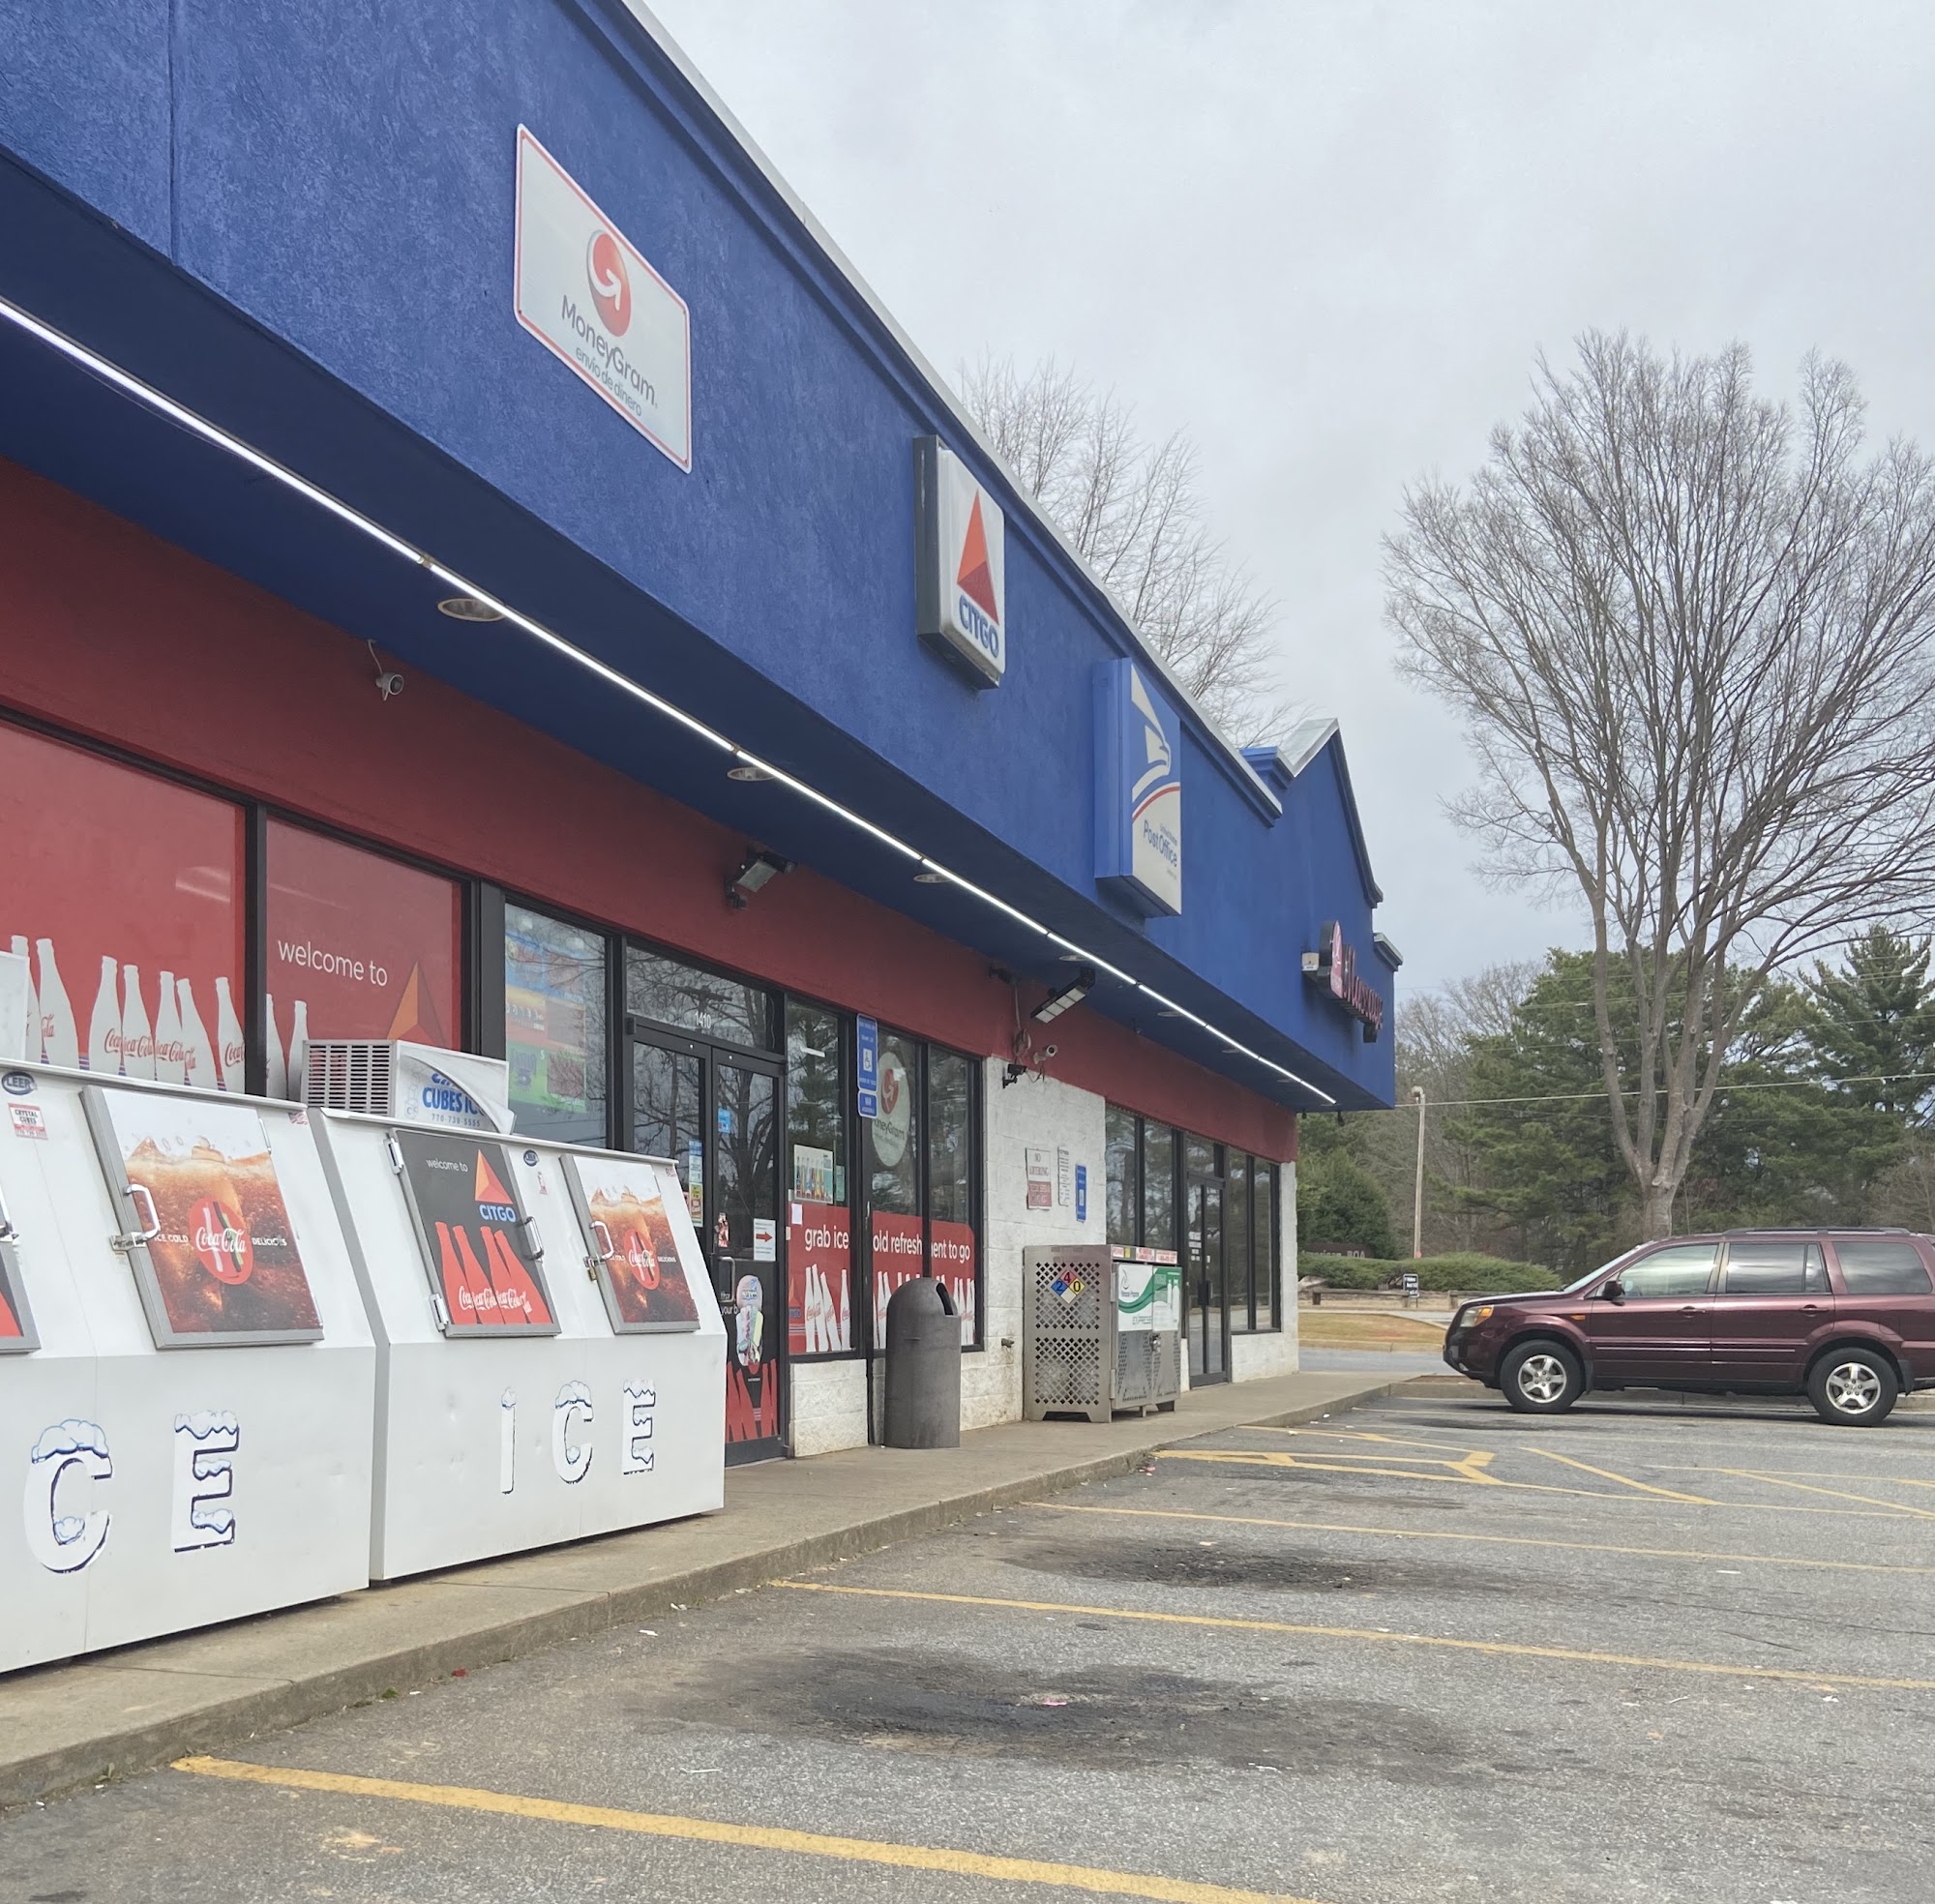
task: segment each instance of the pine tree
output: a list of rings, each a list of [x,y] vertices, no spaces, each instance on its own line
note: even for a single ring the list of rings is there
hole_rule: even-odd
[[[1923,1122],[1935,1085],[1935,984],[1930,983],[1931,944],[1877,925],[1850,946],[1845,968],[1836,971],[1818,962],[1807,989],[1811,1010],[1805,1035],[1815,1055],[1817,1073],[1838,1094],[1909,1122]]]

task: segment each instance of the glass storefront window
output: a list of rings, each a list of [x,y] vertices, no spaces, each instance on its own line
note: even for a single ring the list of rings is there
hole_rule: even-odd
[[[761,986],[689,966],[666,955],[634,945],[626,949],[626,1005],[629,1013],[712,1040],[763,1051],[774,1049],[771,995]]]
[[[1176,1213],[1176,1134],[1172,1128],[1150,1122],[1143,1126],[1143,1243],[1148,1247],[1170,1249],[1177,1247]]]
[[[851,1229],[848,1178],[848,1128],[843,1058],[848,1022],[833,1011],[789,1000],[786,1010],[789,1348],[793,1355],[848,1354],[854,1350]]]
[[[1277,1239],[1275,1210],[1276,1165],[1258,1161],[1253,1165],[1252,1191],[1255,1277],[1255,1327],[1262,1332],[1277,1328],[1276,1296]]]
[[[12,726],[0,724],[0,781],[9,790],[11,823],[0,829],[0,947],[29,957],[33,1000],[21,1035],[31,1059],[217,1088],[244,1088],[243,962],[244,816],[241,807]]]
[[[1250,1181],[1248,1157],[1233,1151],[1230,1156],[1224,1206],[1227,1287],[1232,1328],[1239,1332],[1251,1328],[1251,1248],[1249,1193]]]
[[[882,1032],[878,1046],[878,1115],[865,1121],[870,1198],[873,1209],[909,1215],[919,1214],[919,1124],[917,1049],[913,1041]]]
[[[971,1346],[976,1340],[977,1255],[972,1205],[974,1130],[973,1073],[969,1058],[930,1047],[928,1051],[929,1209],[930,1271],[946,1285],[961,1320],[964,1345]]]
[[[1136,1243],[1137,1210],[1136,1154],[1138,1120],[1133,1113],[1112,1105],[1107,1108],[1105,1147],[1107,1240],[1114,1246],[1132,1246]]]
[[[606,942],[603,937],[531,909],[506,904],[506,1055],[510,1063],[510,1094],[520,1131],[551,1139],[602,1145],[608,1142],[606,1061],[607,1038]]]
[[[404,1039],[449,1049],[460,1044],[460,974],[461,967],[461,887],[457,883],[283,821],[268,822],[267,962],[268,1082],[273,1095],[289,1075],[285,1054],[308,1039]]]

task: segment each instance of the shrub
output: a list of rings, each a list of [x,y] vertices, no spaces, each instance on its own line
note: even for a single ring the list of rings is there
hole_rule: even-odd
[[[1299,1256],[1298,1277],[1320,1277],[1333,1290],[1376,1290],[1411,1271],[1417,1273],[1421,1290],[1434,1292],[1462,1291],[1502,1294],[1558,1289],[1563,1283],[1557,1274],[1539,1266],[1474,1253],[1456,1253],[1417,1260],[1354,1258],[1305,1252]]]
[[[1375,1177],[1346,1152],[1312,1157],[1299,1167],[1297,1176],[1297,1216],[1300,1233],[1322,1241],[1364,1248],[1380,1259],[1388,1259],[1397,1246],[1386,1201]]]

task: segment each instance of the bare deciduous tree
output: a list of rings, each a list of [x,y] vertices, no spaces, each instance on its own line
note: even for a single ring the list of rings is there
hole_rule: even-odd
[[[1647,1235],[1670,1234],[1672,1204],[1744,1015],[1771,971],[1879,919],[1925,919],[1935,888],[1935,468],[1903,442],[1862,455],[1862,404],[1848,370],[1809,359],[1795,410],[1755,395],[1745,349],[1670,361],[1628,338],[1589,334],[1568,375],[1540,361],[1533,402],[1519,426],[1496,430],[1486,462],[1467,486],[1427,481],[1406,494],[1402,532],[1387,541],[1388,617],[1409,644],[1404,669],[1465,718],[1482,778],[1453,811],[1486,842],[1493,875],[1578,887],[1592,917],[1597,1039],[1618,1145],[1639,1188]],[[1616,961],[1632,992],[1636,1070],[1622,1056],[1611,1000]]]
[[[1288,725],[1290,709],[1275,694],[1276,664],[1269,644],[1276,610],[1201,521],[1196,447],[1179,431],[1154,444],[1141,439],[1128,407],[1048,359],[1024,375],[1010,359],[984,358],[959,373],[965,404],[1031,496],[1089,563],[1117,606],[1210,719],[1243,744],[1276,735]]]

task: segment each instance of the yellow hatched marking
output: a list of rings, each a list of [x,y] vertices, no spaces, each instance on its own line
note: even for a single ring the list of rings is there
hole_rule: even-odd
[[[1715,1472],[1805,1493],[1853,1502],[1889,1510],[1895,1515],[1935,1520],[1935,1511],[1883,1499],[1816,1486],[1765,1472],[1719,1468]]]
[[[1935,1691],[1935,1680],[1897,1679],[1640,1655],[1404,1632],[1144,1610],[1085,1603],[1058,1603],[908,1590],[858,1587],[793,1580],[773,1583],[776,1587],[795,1591],[1058,1615],[1090,1615],[1119,1621],[1354,1641],[1491,1655],[1676,1672],[1702,1676],[1886,1690]]]
[[[1617,1482],[1640,1492],[1683,1502],[1710,1506],[1719,1504],[1710,1499],[1655,1486],[1609,1470],[1593,1466],[1545,1448],[1528,1445],[1528,1451],[1581,1472]]]
[[[1284,1452],[1226,1450],[1157,1449],[1153,1458],[1340,1473],[1385,1478],[1477,1483],[1510,1490],[1595,1500],[1635,1502],[1639,1497],[1629,1494],[1507,1480],[1496,1475],[1467,1473],[1461,1464],[1441,1464],[1449,1472],[1432,1473],[1425,1468],[1390,1469],[1347,1466],[1340,1462],[1326,1463]],[[1713,1510],[1855,1518],[1935,1518],[1935,1513],[1886,1501],[1873,1501],[1869,1504],[1882,1511],[1867,1513],[1857,1507],[1814,1507],[1785,1502],[1707,1501],[1700,1503],[1685,1496],[1686,1504],[1703,1504]],[[1712,1470],[1747,1478],[1771,1478],[1741,1470]],[[1864,1497],[1839,1496],[1850,1501]],[[1812,1490],[1831,1495],[1831,1490]]]
[[[1110,1507],[1038,1500],[1021,1505],[1045,1511],[1136,1518],[1150,1518],[1417,1540],[1435,1540],[1641,1557],[1868,1573],[1923,1576],[1935,1574],[1935,1567],[1586,1542],[1434,1530],[1417,1530],[1134,1507]]]
[[[507,1794],[480,1788],[432,1785],[299,1769],[277,1768],[207,1757],[190,1757],[174,1762],[176,1771],[282,1789],[381,1799],[480,1813],[818,1858],[1179,1904],[1316,1904],[1315,1900],[1148,1874],[686,1817],[646,1813]]]

